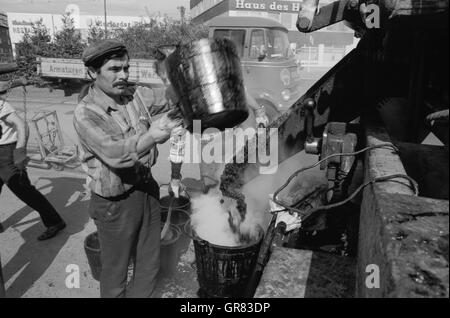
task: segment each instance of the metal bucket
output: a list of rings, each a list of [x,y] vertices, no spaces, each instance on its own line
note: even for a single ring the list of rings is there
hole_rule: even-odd
[[[180,195],[179,198],[175,198],[168,195],[169,196],[165,196],[160,199],[160,204],[161,210],[162,212],[167,211],[172,199],[172,208],[175,209],[181,209],[190,212],[190,199],[189,197]]]
[[[201,120],[201,131],[211,127],[221,130],[234,127],[247,119],[248,115],[240,60],[234,45],[229,39],[201,39],[179,47],[167,58],[168,76],[181,103],[180,104],[186,128],[192,133],[194,120]]]
[[[160,275],[163,277],[173,277],[177,270],[177,266],[178,262],[177,260],[179,251],[179,244],[177,244],[180,238],[182,233],[180,228],[174,225],[170,225],[168,230],[165,235],[163,239],[161,239],[160,258]]]
[[[84,243],[84,247],[93,278],[98,281],[100,278],[102,265],[101,262],[101,254],[100,243],[97,231],[88,235],[85,239]]]
[[[264,234],[263,229],[260,229],[259,239],[252,243],[246,245],[235,247],[229,247],[212,244],[198,237],[193,230],[189,222],[185,226],[185,232],[193,238],[195,252],[198,280],[200,288],[199,292],[199,296],[203,298],[236,298],[243,297],[255,266]]]
[[[190,216],[188,212],[186,210],[182,209],[172,209],[171,213],[171,217],[170,224],[173,225],[178,226],[180,229],[183,228],[186,223],[190,220]],[[165,224],[168,214],[168,210],[162,210],[161,215],[161,222]]]

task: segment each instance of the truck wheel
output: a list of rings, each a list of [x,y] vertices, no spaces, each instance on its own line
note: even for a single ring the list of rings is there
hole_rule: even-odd
[[[272,103],[266,100],[257,100],[258,104],[262,106],[264,106],[266,114],[269,119],[270,124],[272,122],[281,115],[281,114]]]

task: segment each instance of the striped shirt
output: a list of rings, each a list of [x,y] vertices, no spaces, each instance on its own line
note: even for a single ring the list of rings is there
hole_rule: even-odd
[[[88,183],[91,190],[102,197],[115,197],[123,194],[130,190],[133,186],[151,179],[151,166],[155,164],[157,156],[157,150],[155,146],[139,156],[137,152],[137,144],[141,135],[148,131],[151,124],[151,117],[170,110],[173,105],[166,97],[166,88],[158,88],[130,87],[130,92],[121,97],[123,102],[119,105],[112,99],[93,85],[87,94],[80,102],[74,111],[74,126],[79,138],[81,149],[81,161],[88,176]]]

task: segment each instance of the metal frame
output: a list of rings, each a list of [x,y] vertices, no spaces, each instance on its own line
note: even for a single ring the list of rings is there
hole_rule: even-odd
[[[38,144],[41,157],[41,161],[56,170],[63,170],[64,166],[68,166],[70,162],[75,160],[78,156],[78,147],[69,147],[65,146],[61,131],[60,124],[55,110],[50,112],[42,112],[36,113],[34,117],[30,121],[35,130],[37,135],[36,140]],[[43,122],[45,123],[46,130],[42,131],[38,125]],[[45,141],[47,137],[48,142]]]

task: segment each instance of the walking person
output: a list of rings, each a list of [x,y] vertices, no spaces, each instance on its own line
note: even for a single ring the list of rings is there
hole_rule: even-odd
[[[152,175],[151,168],[155,163],[158,155],[156,145],[168,140],[173,129],[181,124],[181,119],[175,116],[176,111],[171,111],[173,104],[166,99],[165,88],[148,88],[129,85],[129,54],[124,44],[114,40],[103,40],[86,48],[82,56],[83,61],[94,81],[86,95],[81,100],[74,112],[74,125],[81,145],[82,161],[86,168],[89,187],[92,193],[89,208],[89,212],[96,224],[100,242],[102,270],[100,280],[100,297],[150,297],[155,287],[160,264],[160,235],[161,231],[159,197],[159,187]],[[127,276],[130,259],[134,259],[134,271],[132,280],[127,288]],[[158,120],[152,120],[152,116],[164,113]]]
[[[65,222],[50,203],[30,182],[26,169],[27,164],[29,160],[26,150],[29,134],[27,123],[19,117],[13,107],[5,100],[1,98],[10,88],[8,83],[0,82],[0,192],[5,183],[9,188],[19,199],[38,212],[47,229],[36,239],[43,241],[53,237],[66,227]]]

